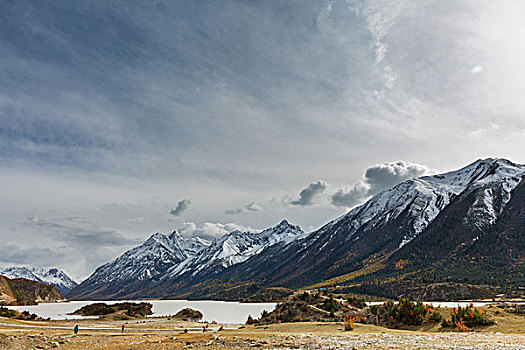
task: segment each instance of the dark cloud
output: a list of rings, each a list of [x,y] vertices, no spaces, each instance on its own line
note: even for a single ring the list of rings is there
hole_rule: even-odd
[[[295,206],[307,206],[313,204],[316,198],[321,195],[321,194],[327,187],[327,183],[321,179],[316,182],[312,182],[305,188],[299,193],[299,198],[294,200],[290,200],[288,204]]]
[[[434,173],[435,171],[431,169],[427,166],[403,161],[398,161],[382,164],[378,164],[371,166],[366,169],[362,179],[354,184],[338,190],[331,197],[331,203],[336,206],[352,207],[361,203],[369,197],[407,180]]]
[[[422,176],[435,172],[427,166],[403,161],[391,162],[393,163],[377,164],[366,169],[364,177],[366,181],[370,186],[369,194],[374,195],[386,189],[388,189],[404,181]]]
[[[176,207],[170,210],[169,214],[173,216],[178,217],[186,210],[190,207],[191,203],[191,201],[187,199],[183,199],[178,202]]]
[[[360,181],[351,186],[348,186],[335,192],[331,197],[331,201],[333,205],[337,206],[352,207],[361,203],[363,199],[368,196],[369,186],[362,181]]]

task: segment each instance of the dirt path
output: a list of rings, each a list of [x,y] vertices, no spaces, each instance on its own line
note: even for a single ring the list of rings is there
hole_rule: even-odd
[[[162,332],[180,332],[185,330],[195,332],[200,332],[204,331],[202,327],[189,327],[185,328],[181,327],[173,328],[148,328],[128,327],[124,329],[126,333],[139,333]],[[54,330],[71,330],[74,328],[70,326],[50,326],[32,325],[12,324],[0,323],[0,329],[6,330],[19,328],[23,329]],[[99,327],[85,327],[83,326],[78,329],[81,331],[107,331],[122,332],[121,328]],[[215,332],[219,331],[219,327],[214,328],[210,328],[206,329],[206,332]],[[238,327],[225,327],[221,330],[234,330],[238,329]]]

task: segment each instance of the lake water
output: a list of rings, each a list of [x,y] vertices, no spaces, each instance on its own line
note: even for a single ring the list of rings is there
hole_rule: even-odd
[[[234,324],[245,323],[249,315],[255,318],[259,317],[263,310],[272,311],[275,307],[277,303],[247,303],[216,301],[197,301],[175,300],[133,300],[129,302],[147,302],[153,304],[153,316],[167,316],[174,315],[179,311],[187,307],[200,311],[203,315],[203,320],[208,322],[215,321],[219,323],[230,324]],[[74,319],[87,318],[82,316],[69,314],[86,305],[92,304],[100,301],[73,301],[62,303],[42,303],[37,305],[25,306],[9,306],[9,308],[21,311],[28,311],[43,318],[50,318],[54,320]],[[119,303],[125,301],[101,301],[109,304]]]

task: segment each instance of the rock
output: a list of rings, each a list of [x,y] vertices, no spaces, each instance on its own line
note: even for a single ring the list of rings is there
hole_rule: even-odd
[[[202,319],[203,315],[200,311],[189,308],[185,308],[177,313],[174,317],[176,319],[184,321],[198,321]]]

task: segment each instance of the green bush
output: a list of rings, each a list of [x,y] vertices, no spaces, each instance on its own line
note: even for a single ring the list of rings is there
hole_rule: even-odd
[[[414,301],[407,299],[401,299],[397,304],[390,300],[381,305],[374,305],[370,307],[370,313],[376,316],[381,323],[389,325],[403,324],[408,325],[420,325],[426,322],[440,322],[442,318],[441,314],[431,305],[426,305],[419,301]]]
[[[443,320],[443,316],[442,315],[439,311],[435,310],[436,311],[431,312],[429,317],[429,321],[437,323],[442,321]]]
[[[40,319],[37,315],[29,313],[28,311],[18,312],[19,311],[9,309],[4,307],[0,307],[0,317],[3,317],[15,319],[30,321],[31,320],[38,320]]]
[[[394,318],[398,321],[408,325],[419,325],[423,324],[424,319],[428,312],[427,308],[420,301],[414,302],[408,299],[402,299],[396,306],[394,313]]]
[[[463,324],[468,327],[479,326],[485,326],[492,325],[496,322],[489,317],[485,312],[480,312],[479,309],[475,308],[471,305],[467,307],[463,307],[453,308],[450,312],[450,318],[443,321],[442,324],[443,327],[457,327],[458,323]]]
[[[353,296],[347,296],[347,300],[349,304],[359,309],[365,308],[366,306],[366,302],[364,298],[357,297]]]
[[[329,312],[334,313],[340,310],[342,308],[341,307],[340,303],[335,300],[334,300],[332,296],[328,297],[330,298],[324,300],[322,307],[322,309],[323,309]]]

